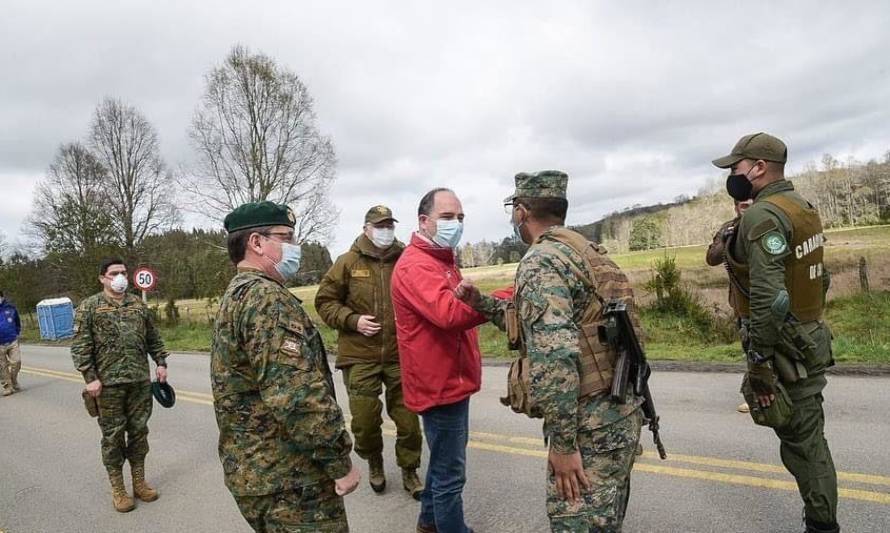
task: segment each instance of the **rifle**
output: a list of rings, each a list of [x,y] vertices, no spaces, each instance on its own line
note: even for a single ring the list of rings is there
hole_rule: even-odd
[[[659,420],[648,384],[651,370],[627,312],[626,302],[613,298],[607,304],[603,313],[606,323],[604,327],[606,339],[619,355],[614,368],[614,374],[611,391],[611,398],[621,403],[625,403],[628,382],[632,380],[634,393],[643,398],[642,411],[646,419],[660,458],[666,460],[666,453],[659,434]]]

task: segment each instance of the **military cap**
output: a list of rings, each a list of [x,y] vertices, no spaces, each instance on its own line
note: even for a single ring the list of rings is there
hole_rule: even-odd
[[[568,176],[565,172],[554,170],[546,170],[533,173],[520,173],[515,176],[515,192],[503,200],[505,204],[511,203],[517,198],[566,198],[566,193]]]
[[[250,228],[266,226],[287,226],[293,228],[296,221],[294,213],[288,206],[268,201],[244,203],[225,216],[224,227],[228,233]]]
[[[782,163],[787,162],[787,148],[783,141],[773,136],[763,132],[743,136],[733,148],[730,154],[712,161],[714,165],[720,168],[728,168],[745,159],[760,160]]]
[[[391,209],[382,205],[377,205],[369,209],[365,216],[365,223],[369,223],[376,224],[385,221],[389,221],[398,222],[398,220],[393,217]]]
[[[151,385],[153,397],[165,408],[171,408],[175,403],[175,391],[167,382],[152,381]]]

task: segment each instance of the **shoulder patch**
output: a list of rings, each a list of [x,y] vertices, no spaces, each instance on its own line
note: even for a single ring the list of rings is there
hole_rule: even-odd
[[[760,239],[769,232],[778,230],[778,226],[773,218],[769,217],[761,221],[752,227],[748,234],[748,239],[752,241]]]
[[[780,255],[786,252],[788,248],[787,242],[784,236],[779,231],[769,231],[760,238],[760,242],[763,249],[770,255]]]

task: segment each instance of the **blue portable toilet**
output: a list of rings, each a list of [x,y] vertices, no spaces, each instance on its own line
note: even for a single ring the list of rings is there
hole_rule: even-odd
[[[70,298],[55,298],[40,301],[36,306],[41,338],[47,340],[52,340],[63,339],[73,337],[74,333],[74,308]]]

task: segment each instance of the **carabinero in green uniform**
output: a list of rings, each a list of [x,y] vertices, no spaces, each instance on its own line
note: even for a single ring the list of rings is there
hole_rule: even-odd
[[[342,495],[353,490],[358,479],[349,456],[352,446],[341,411],[336,402],[333,383],[321,337],[296,298],[282,283],[295,275],[299,267],[300,249],[293,241],[294,216],[288,207],[268,202],[244,204],[225,217],[229,254],[238,269],[223,297],[215,324],[211,353],[211,381],[216,417],[220,433],[218,449],[226,484],[246,521],[257,531],[330,532],[349,531]]]
[[[742,388],[755,422],[772,427],[780,440],[780,452],[783,463],[796,480],[804,505],[806,532],[836,532],[837,487],[836,472],[824,433],[823,390],[827,383],[825,370],[834,363],[831,347],[831,332],[822,317],[829,277],[823,262],[823,237],[821,220],[815,207],[796,192],[791,182],[783,178],[788,149],[781,140],[764,133],[742,136],[729,155],[712,161],[718,167],[732,169],[727,181],[727,191],[739,202],[753,197],[754,203],[743,215],[737,230],[728,244],[727,258],[735,310],[741,318],[742,343],[747,355],[748,369]]]
[[[386,410],[396,427],[395,453],[398,466],[402,469],[403,488],[418,501],[424,487],[416,472],[421,462],[422,436],[418,416],[405,407],[394,315],[390,292],[390,281],[394,267],[405,246],[394,237],[396,220],[388,206],[376,205],[367,210],[362,234],[358,236],[349,251],[338,257],[319,283],[315,304],[318,314],[327,325],[338,331],[337,368],[341,369],[348,395],[356,453],[369,463],[369,482],[375,493],[383,493],[386,483],[383,454],[382,417],[382,403],[379,398],[385,386]]]

